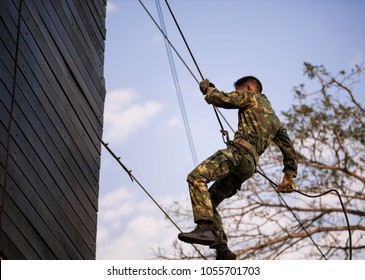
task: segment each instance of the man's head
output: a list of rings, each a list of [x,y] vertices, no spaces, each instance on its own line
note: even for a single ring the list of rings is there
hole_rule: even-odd
[[[234,84],[235,89],[239,91],[252,91],[256,93],[262,93],[262,85],[261,83],[256,77],[252,76],[246,76],[237,80]]]

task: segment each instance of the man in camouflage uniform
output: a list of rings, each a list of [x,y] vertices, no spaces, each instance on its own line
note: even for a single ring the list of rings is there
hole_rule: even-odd
[[[217,259],[234,259],[238,257],[227,247],[227,237],[224,231],[221,217],[217,210],[218,205],[225,199],[234,195],[241,187],[242,183],[251,177],[254,173],[260,156],[273,141],[283,153],[284,175],[283,181],[278,186],[278,192],[292,192],[295,187],[293,180],[297,173],[297,159],[291,141],[266,96],[262,94],[262,86],[260,81],[251,75],[240,79],[235,82],[235,91],[228,93],[217,90],[207,78],[200,83],[200,90],[205,96],[207,103],[227,109],[238,109],[238,129],[235,134],[234,140],[227,143],[227,148],[220,150],[197,166],[187,177],[193,210],[194,221],[198,225],[193,231],[186,233],[180,233],[178,237],[181,241],[209,246],[217,250]],[[208,189],[207,184],[212,181],[215,183]]]

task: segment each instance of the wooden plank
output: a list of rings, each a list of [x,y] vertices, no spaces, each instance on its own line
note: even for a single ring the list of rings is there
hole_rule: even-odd
[[[37,96],[45,96],[41,89],[34,84],[32,89],[28,84],[22,73],[19,73],[19,82],[23,92],[19,91],[15,96],[16,104],[14,107],[14,117],[17,121],[24,134],[29,134],[28,138],[32,139],[38,144],[43,146],[53,160],[54,163],[61,173],[65,177],[88,214],[91,221],[92,221],[91,228],[95,226],[96,222],[97,196],[92,187],[87,181],[80,168],[75,161],[72,155],[78,153],[66,145],[59,133],[63,133],[62,127],[55,127],[47,114],[43,108],[51,105],[44,99],[38,100]],[[53,118],[53,122],[57,116]]]
[[[104,45],[106,30],[104,22],[103,24],[103,19],[97,10],[95,4],[94,6],[94,1],[87,1],[86,3],[89,9],[84,9],[90,21],[95,23],[93,30],[98,38],[99,43],[100,43],[103,48],[104,51],[105,49]]]
[[[29,259],[36,260],[40,259],[39,255],[37,254],[18,228],[16,226],[9,217],[8,215],[12,215],[15,214],[11,211],[9,211],[10,213],[3,211],[2,215],[1,224],[1,228],[3,231],[5,235],[16,247],[19,252],[23,255],[25,259]],[[6,195],[4,205],[8,205],[10,198]]]
[[[3,101],[5,101],[4,99],[7,94],[4,90],[3,92],[0,86],[0,92],[2,92],[1,96],[0,109],[0,219],[1,221],[2,209],[2,205],[4,193],[5,176],[4,170],[6,163],[6,155],[7,151],[6,150],[8,139],[7,127],[10,119],[9,112],[6,105],[4,105]],[[3,84],[1,83],[0,83],[1,86]]]
[[[12,156],[9,161],[9,188],[8,192],[10,196],[19,209],[18,216],[23,216],[26,220],[15,222],[23,231],[31,231],[27,239],[41,257],[43,259],[71,259],[81,259],[82,255],[78,251],[77,246],[68,237],[62,225],[70,224],[65,215],[57,215],[57,220],[53,214],[63,212],[57,205],[55,200],[46,189],[44,185],[34,188],[31,182],[27,180],[26,176],[31,177],[37,176],[30,165],[20,164],[22,168],[27,167],[30,168],[21,170],[19,166],[15,163]],[[33,228],[27,228],[29,223]],[[14,216],[10,218],[14,221]],[[67,223],[63,222],[67,219]]]
[[[98,154],[97,158],[94,159],[98,161],[100,153],[100,143],[99,136],[102,132],[100,124],[92,123],[89,119],[88,114],[93,114],[88,106],[83,106],[86,101],[83,102],[78,99],[82,98],[82,94],[74,80],[70,78],[70,74],[64,60],[59,56],[55,55],[55,50],[57,47],[49,36],[49,34],[44,31],[39,30],[37,25],[33,22],[30,16],[27,23],[32,27],[31,31],[25,26],[23,26],[22,34],[29,33],[24,38],[31,52],[36,59],[36,66],[39,66],[47,79],[46,85],[53,88],[64,108],[68,113],[73,114],[68,117],[77,125],[79,124],[82,128],[81,133],[82,134],[87,147],[91,149],[90,144],[89,146],[87,137],[91,137],[94,150],[90,151],[93,156],[96,150]],[[69,112],[70,108],[75,112]],[[24,47],[22,43],[20,47]],[[78,131],[80,127],[76,127]],[[85,156],[89,155],[85,152]],[[37,38],[37,41],[32,37]]]
[[[9,112],[5,106],[1,101],[0,104],[0,124],[3,124],[4,128],[7,128],[9,123],[10,117],[10,116]],[[7,139],[7,130],[5,129],[6,130],[2,131],[0,139],[1,143],[4,143],[5,148],[6,147]]]
[[[64,214],[55,208],[50,204],[46,205],[51,209],[56,209],[52,213],[56,216],[61,227],[65,229],[71,240],[76,243],[79,251],[83,253],[85,259],[93,259],[95,248],[95,242],[85,227],[82,220],[84,210],[78,206],[77,200],[73,193],[63,179],[58,176],[53,176],[50,173],[50,168],[47,164],[50,162],[43,162],[31,145],[21,132],[15,123],[12,128],[12,135],[14,135],[16,145],[11,145],[10,152],[13,158],[16,156],[17,160],[16,160],[20,170],[24,170],[28,179],[37,191],[42,191],[42,195],[45,196],[49,193],[53,196],[55,201],[59,204]],[[53,200],[47,200],[43,199],[43,201],[55,204]],[[64,219],[64,215],[68,218]]]
[[[10,111],[11,106],[12,98],[10,94],[4,84],[3,81],[0,81],[0,94],[1,92],[0,103],[8,110],[6,111]],[[0,72],[1,70],[1,64],[0,66]]]
[[[16,44],[15,40],[17,31],[15,24],[12,19],[7,9],[0,7],[1,18],[0,23],[0,80],[0,84],[1,89],[0,94],[0,99],[9,110],[10,110],[9,96],[8,93],[11,95],[13,87],[13,80],[15,61],[14,63],[15,56]],[[8,22],[3,22],[4,19]],[[13,6],[15,10],[15,6]],[[9,28],[12,30],[11,32]]]
[[[70,70],[69,66],[64,59],[61,53],[58,53],[58,47],[55,43],[42,22],[35,23],[35,22],[27,9],[25,7],[24,12],[27,19],[27,25],[29,25],[29,29],[25,26],[21,26],[22,30],[22,34],[26,34],[28,31],[28,35],[25,39],[30,49],[35,53],[41,52],[41,56],[36,55],[37,59],[42,59],[42,55],[46,59],[46,63],[51,67],[52,73],[56,73],[54,77],[62,91],[70,101],[71,106],[72,106],[77,114],[77,116],[85,127],[86,132],[92,139],[95,147],[100,155],[100,136],[102,132],[101,125],[95,117],[95,114],[90,106],[88,106],[88,102],[84,97],[84,93],[80,90],[80,86],[74,78]],[[40,14],[36,15],[37,12],[33,12],[35,17],[39,21]],[[33,41],[32,36],[37,39]]]
[[[68,148],[72,151],[72,155],[82,170],[82,172],[96,194],[98,193],[97,183],[100,164],[100,154],[94,147],[94,143],[88,135],[85,127],[77,115],[70,102],[63,93],[62,89],[53,75],[47,75],[47,73],[51,73],[51,69],[46,62],[44,57],[35,48],[31,48],[33,41],[28,37],[27,44],[21,40],[20,44],[21,50],[19,57],[20,62],[25,65],[23,72],[27,80],[33,81],[31,84],[32,90],[36,93],[39,100],[57,131],[55,138],[59,134]],[[27,62],[23,56],[23,53],[27,53]]]
[[[88,72],[89,70],[85,68],[79,55],[80,51],[76,49],[69,37],[68,33],[72,34],[72,29],[68,30],[65,29],[58,15],[60,11],[56,11],[53,6],[54,3],[46,0],[41,0],[43,5],[38,4],[37,6],[31,5],[31,1],[25,3],[29,9],[30,14],[34,16],[38,11],[42,19],[46,24],[47,33],[51,34],[53,40],[55,41],[63,59],[67,62],[70,72],[80,88],[86,99],[94,114],[88,116],[93,118],[101,124],[103,119],[103,103],[98,90],[99,86],[95,84]],[[39,24],[44,25],[40,23],[37,17],[34,17],[35,21]],[[95,123],[93,119],[91,123]]]
[[[97,73],[99,79],[103,78],[104,53],[98,53],[96,49],[93,45],[92,39],[82,19],[79,14],[79,12],[76,8],[73,1],[63,1],[62,6],[66,14],[69,19],[70,23],[74,28],[76,33],[81,37],[80,42],[82,46],[82,49],[87,50],[87,54],[89,55],[89,59],[92,61],[94,68]]]
[[[99,49],[93,48],[93,42],[90,37],[90,30],[86,29],[82,32],[72,24],[72,19],[69,23],[65,20],[61,21],[65,24],[66,31],[72,27],[75,32],[70,32],[70,37],[75,44],[76,41],[75,47],[80,50],[79,44],[83,44],[85,42],[82,40],[77,41],[78,38],[82,38],[82,36],[89,35],[88,38],[89,38],[88,43],[85,49],[92,48],[94,55],[91,60],[93,63],[93,68],[95,71],[96,76],[94,75],[91,79],[97,83],[95,83],[98,89],[98,93],[101,99],[105,101],[106,90],[105,90],[104,67],[105,35],[106,31],[104,29],[104,34],[99,34],[98,39],[103,48]],[[83,19],[80,16],[79,9],[75,7],[73,1],[67,1],[66,4],[63,0],[62,3],[63,11],[67,12],[71,12],[74,16],[69,18],[76,18],[81,25],[85,26]],[[87,70],[92,69],[86,65],[85,65]],[[52,1],[53,5],[57,5],[58,2],[53,2]],[[84,8],[86,3],[87,4],[90,2],[83,2]],[[103,25],[105,29],[105,20]],[[59,6],[56,10],[61,9]],[[81,52],[81,56],[82,54],[85,52]],[[71,11],[68,10],[71,9]],[[103,105],[102,108],[103,111]]]
[[[4,119],[2,120],[7,127],[9,120],[8,118],[11,106],[12,98],[10,94],[5,87],[1,80],[0,85],[0,90],[1,94],[0,103],[3,108],[1,109],[1,114],[5,114]],[[1,70],[1,66],[0,68]]]
[[[4,168],[5,164],[6,152],[5,146],[3,146],[1,139],[3,137],[0,137],[0,218],[2,212],[3,206],[2,207],[3,199],[4,185],[3,187],[4,181]],[[0,122],[0,134],[2,131],[1,127],[3,127],[3,126]]]
[[[4,50],[6,49],[9,54],[7,54],[7,56],[15,58],[16,46],[16,34],[13,29],[13,32],[10,31],[8,27],[14,26],[14,29],[16,28],[14,22],[12,26],[12,20],[10,19],[8,23],[3,22],[3,18],[1,18],[0,23],[1,28],[0,29],[0,40],[3,44],[4,46]],[[4,55],[0,53],[0,58],[4,60]]]
[[[1,229],[1,224],[0,227],[0,241],[1,239],[0,246],[0,251],[7,259],[12,260],[23,260],[26,258],[21,253],[17,247],[9,238],[5,232]]]
[[[84,232],[82,222],[70,203],[67,199],[68,198],[57,185],[53,179],[45,169],[39,158],[34,156],[34,150],[28,145],[21,148],[16,143],[11,146],[11,161],[9,161],[9,167],[15,170],[16,176],[12,179],[17,180],[25,180],[30,183],[17,183],[25,192],[28,187],[28,195],[33,202],[34,199],[38,209],[45,212],[47,208],[53,215],[44,215],[44,219],[58,241],[72,259],[79,259],[81,254],[77,251],[83,252],[84,258],[92,259],[94,255],[86,246],[81,235],[85,233],[85,240],[88,234]],[[38,202],[34,197],[35,193],[41,198]],[[88,239],[89,242],[94,243],[93,239]],[[95,253],[95,245],[94,250]]]
[[[8,199],[4,206],[4,210],[14,224],[19,230],[32,248],[33,251],[42,259],[57,259],[54,253],[58,253],[60,259],[69,259],[69,258],[54,237],[47,226],[42,219],[47,213],[41,211],[39,215],[34,207],[39,211],[39,201],[29,201],[25,195],[21,192],[19,188],[14,182],[10,175],[8,181],[9,184],[6,195]],[[19,180],[19,173],[15,174],[15,170],[9,165],[8,171],[14,175],[18,181],[25,185],[20,185],[25,190],[28,197],[30,197],[29,186],[26,182]],[[28,255],[27,251],[22,253],[26,256]],[[51,246],[52,250],[48,247]]]
[[[6,0],[0,2],[0,114],[0,182],[4,182],[4,175],[8,173],[6,189],[0,185],[0,200],[5,202],[0,211],[1,218],[0,237],[0,253],[12,259],[52,259],[56,258],[89,259],[95,258],[98,187],[105,89],[103,70],[105,42],[105,1],[104,10],[100,8],[101,2],[83,2],[81,7],[70,1],[58,0],[52,1],[46,0],[36,1]],[[7,152],[8,134],[6,130],[10,120],[9,111],[13,104],[10,148]],[[17,61],[16,90],[12,89],[15,66],[15,52],[19,45],[19,51]],[[5,172],[5,158],[8,153],[9,158]],[[20,5],[22,15],[18,32]],[[14,91],[14,103],[12,97]]]
[[[18,29],[17,24],[18,24],[19,10],[19,4],[20,0],[16,1],[6,1],[2,0],[4,1],[0,1],[0,24],[8,29],[11,36],[12,36],[15,42],[17,34]]]
[[[3,140],[5,138],[1,137],[0,140],[0,174],[2,174],[3,174],[5,165],[6,151],[6,145],[4,145]],[[6,132],[5,127],[0,122],[0,133]],[[3,176],[2,179],[1,181],[0,179],[0,186],[3,187]],[[0,200],[1,202],[1,198]]]
[[[77,173],[75,175],[80,181],[81,185],[85,188],[85,192],[90,193],[90,198],[97,210],[97,188],[94,186],[97,185],[98,177],[99,163],[95,160],[100,157],[96,150],[92,156],[85,147],[89,143],[85,141],[87,137],[82,124],[77,123],[77,127],[73,128],[72,122],[70,118],[75,112],[70,109],[70,104],[66,99],[65,107],[61,105],[59,100],[60,94],[57,95],[49,86],[46,75],[47,71],[43,73],[37,64],[35,58],[29,53],[26,61],[21,52],[19,55],[19,62],[22,66],[21,76],[24,84],[27,80],[32,82],[28,88],[29,92],[33,92],[37,100],[33,99],[28,99],[37,114],[43,112],[43,119],[50,121],[50,126],[46,128],[50,136],[56,144],[56,148],[64,150],[60,153],[67,157],[66,161],[71,165],[73,171]],[[21,49],[26,53],[30,52],[25,43],[21,42]],[[78,141],[78,147],[84,147],[82,151],[74,144]],[[88,185],[93,191],[93,193],[89,192]],[[83,140],[79,135],[80,131],[83,135]],[[69,108],[65,112],[63,107]],[[83,158],[83,152],[87,153]],[[94,160],[98,164],[92,164]],[[90,141],[89,145],[93,145]],[[29,95],[24,96],[29,98]]]
[[[95,232],[96,227],[93,221],[90,217],[89,213],[95,213],[95,209],[94,209],[81,188],[69,172],[67,172],[65,163],[59,167],[57,161],[62,161],[58,155],[54,154],[49,154],[46,148],[42,143],[32,128],[30,123],[27,122],[25,117],[21,112],[17,106],[14,107],[14,117],[16,120],[18,125],[13,124],[12,128],[17,136],[16,138],[25,138],[31,140],[31,145],[34,150],[46,167],[46,169],[42,169],[39,175],[42,176],[44,172],[49,173],[54,179],[57,184],[52,186],[60,188],[68,199],[72,207],[80,218],[80,223],[78,223],[79,230],[82,234],[88,244],[96,240],[91,233]]]
[[[90,36],[93,38],[94,46],[98,51],[101,55],[105,50],[105,46],[104,42],[105,38],[105,32],[103,35],[103,33],[99,28],[90,12],[88,13],[85,11],[86,9],[85,3],[79,0],[75,0],[75,5],[78,10],[79,10],[81,18],[83,19],[84,23],[89,31]]]
[[[76,65],[80,66],[79,69],[85,81],[89,81],[88,84],[91,86],[95,86],[96,90],[97,97],[95,98],[96,102],[100,101],[100,93],[103,89],[100,83],[100,79],[102,78],[102,75],[99,75],[94,64],[94,58],[90,59],[86,54],[88,47],[82,52],[76,50],[84,49],[84,45],[82,42],[82,35],[74,25],[73,26],[70,18],[73,18],[67,16],[68,5],[64,5],[58,0],[56,1],[52,1],[52,5],[57,12],[57,14],[62,23],[64,30],[68,31],[67,35],[62,33],[62,38],[64,42],[69,42],[72,46],[68,48],[70,53],[76,62]],[[86,2],[84,2],[84,10],[87,6]],[[103,104],[99,107],[103,110]],[[75,52],[72,51],[72,47],[74,48]],[[104,42],[104,38],[100,41]],[[84,73],[82,69],[86,70]],[[92,85],[89,82],[94,83]],[[90,75],[90,80],[88,78]]]
[[[0,72],[1,74],[0,81],[6,89],[6,92],[12,95],[13,88],[14,62],[14,61],[10,55],[7,51],[2,41],[0,41],[0,53],[1,58],[0,63]],[[1,91],[0,100],[4,100],[4,105],[5,104],[9,104],[7,103],[9,102],[4,99],[8,97],[3,96],[3,94]]]
[[[96,0],[94,0],[92,1],[97,11],[98,12],[102,22],[103,26],[105,27],[106,11],[106,4],[102,1]],[[105,30],[105,34],[106,32],[106,28],[102,28]]]

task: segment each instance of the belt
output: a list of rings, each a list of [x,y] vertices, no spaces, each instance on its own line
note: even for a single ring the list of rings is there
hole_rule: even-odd
[[[241,138],[236,138],[232,141],[236,144],[237,144],[245,150],[254,158],[255,164],[257,166],[259,161],[259,157],[254,146],[247,141]]]

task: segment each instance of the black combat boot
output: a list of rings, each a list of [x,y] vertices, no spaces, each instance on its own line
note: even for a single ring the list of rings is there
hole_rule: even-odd
[[[217,255],[216,260],[235,260],[237,259],[237,255],[230,250],[227,245],[228,244],[220,244],[215,247],[215,248],[217,251]]]
[[[180,233],[178,236],[179,240],[180,240],[187,243],[191,243],[203,245],[210,245],[214,243],[215,241],[214,236],[211,230],[210,225],[209,223],[205,221],[200,221],[202,222],[198,222],[198,224],[196,228],[192,231],[187,233]]]

